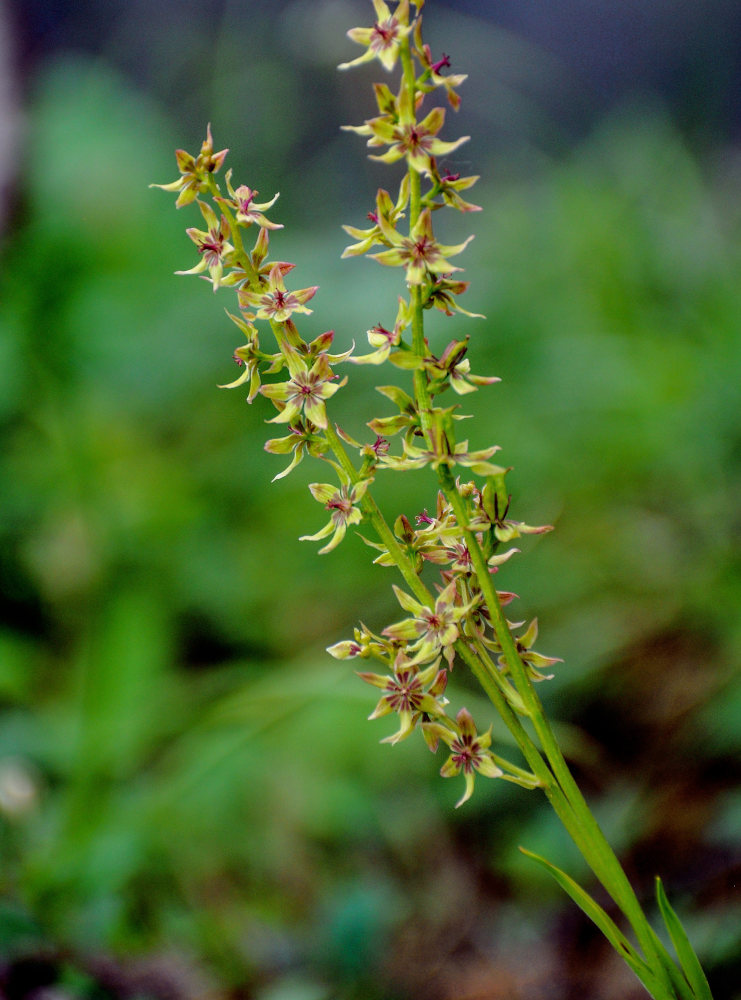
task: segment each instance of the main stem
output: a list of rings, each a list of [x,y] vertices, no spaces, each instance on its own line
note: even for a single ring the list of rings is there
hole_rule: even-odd
[[[491,679],[482,660],[462,643],[457,644],[458,652],[477,678],[517,742],[555,811],[592,870],[627,918],[646,956],[670,996],[675,994],[656,947],[655,937],[632,887],[615,854],[589,808],[569,769],[518,651],[492,580],[484,553],[468,523],[468,514],[450,468],[444,464],[439,467],[440,486],[463,532],[479,584],[482,590],[495,634],[516,687],[537,735],[547,765],[500,689]],[[432,403],[426,370],[418,367],[414,372],[414,390],[422,429],[429,448],[433,448],[431,412]],[[420,286],[410,288],[412,313],[411,322],[414,353],[419,357],[426,356],[423,309]],[[413,230],[421,212],[421,176],[410,164],[408,169],[410,185],[409,229]],[[401,48],[401,60],[406,85],[414,96],[416,85],[414,63],[407,38]]]

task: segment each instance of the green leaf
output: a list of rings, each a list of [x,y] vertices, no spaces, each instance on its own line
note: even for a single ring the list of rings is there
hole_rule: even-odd
[[[637,976],[655,1000],[662,1000],[666,996],[657,977],[602,907],[577,883],[563,871],[542,857],[520,846],[520,851],[546,869],[564,890],[601,931],[615,950]]]
[[[649,927],[652,940],[658,956],[666,972],[669,977],[676,996],[682,1000],[695,1000],[694,995],[686,979],[677,965],[670,955],[663,942],[653,929]]]
[[[710,988],[698,958],[677,915],[669,903],[660,878],[656,877],[656,889],[658,905],[679,960],[681,966],[693,991],[693,996],[699,1000],[713,1000]]]

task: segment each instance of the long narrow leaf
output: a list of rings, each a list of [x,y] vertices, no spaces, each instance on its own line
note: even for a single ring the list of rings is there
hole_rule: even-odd
[[[659,980],[637,951],[629,942],[607,913],[582,887],[563,871],[539,855],[520,847],[522,853],[544,867],[571,898],[596,925],[619,955],[633,971],[655,1000],[662,1000],[666,995]]]
[[[678,916],[669,903],[660,878],[656,877],[656,889],[658,905],[683,970],[697,1000],[713,1000],[710,988],[698,958],[681,923]]]
[[[649,928],[656,951],[670,979],[676,995],[681,1000],[696,1000],[692,989],[682,971],[672,958],[660,937],[656,933],[653,928]]]

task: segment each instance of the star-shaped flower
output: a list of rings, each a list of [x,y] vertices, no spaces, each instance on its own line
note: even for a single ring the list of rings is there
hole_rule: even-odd
[[[394,534],[399,541],[402,549],[414,566],[416,572],[421,573],[424,559],[434,562],[449,562],[451,558],[437,558],[438,553],[442,550],[435,536],[424,530],[415,530],[406,516],[402,514],[396,520],[394,524]],[[391,567],[396,565],[395,559],[384,544],[376,542],[363,538],[364,542],[370,547],[380,552],[379,556],[374,559],[374,564]]]
[[[392,639],[413,640],[407,648],[416,654],[411,662],[418,663],[427,662],[442,652],[451,667],[455,656],[454,645],[459,637],[458,623],[471,611],[473,604],[459,604],[455,581],[452,581],[439,595],[435,602],[434,608],[427,607],[394,585],[393,589],[402,608],[410,612],[413,616],[384,629],[382,633]]]
[[[321,429],[327,429],[328,419],[326,414],[325,401],[336,393],[340,387],[346,383],[346,378],[338,383],[333,381],[336,377],[330,368],[326,354],[320,354],[310,369],[296,354],[288,358],[292,376],[287,382],[260,386],[260,392],[274,401],[280,410],[279,414],[268,422],[285,423],[293,423],[303,411],[308,420]]]
[[[390,164],[406,158],[408,165],[417,172],[434,176],[434,158],[447,155],[456,150],[471,137],[465,136],[453,141],[446,141],[436,138],[445,121],[445,108],[434,107],[423,120],[416,121],[416,96],[403,80],[399,96],[391,106],[379,105],[382,115],[366,120],[361,126],[343,126],[344,129],[368,137],[367,147],[390,146],[384,154],[370,155],[370,159]]]
[[[381,741],[394,744],[408,737],[417,724],[445,714],[444,707],[448,700],[443,697],[447,682],[447,670],[438,670],[440,657],[422,671],[401,651],[396,657],[392,675],[382,675],[366,672],[359,673],[361,679],[383,690],[383,694],[369,717],[372,720],[394,712],[399,716],[400,727],[397,732]]]
[[[502,380],[497,377],[490,377],[474,375],[470,371],[470,362],[466,357],[469,339],[468,335],[463,341],[452,340],[447,346],[439,358],[432,356],[425,359],[425,366],[430,374],[432,380],[440,383],[431,388],[431,392],[437,393],[449,383],[455,392],[460,395],[476,391],[479,386],[490,385]]]
[[[268,220],[263,213],[273,205],[279,197],[277,193],[270,201],[257,204],[254,200],[258,192],[243,184],[234,189],[231,184],[232,171],[230,169],[225,176],[226,185],[230,195],[229,199],[218,196],[214,197],[216,201],[234,210],[237,222],[245,227],[255,223],[262,228],[273,230],[283,228],[282,224],[274,223]]]
[[[473,497],[478,521],[483,525],[490,525],[498,542],[506,543],[523,535],[548,533],[554,529],[552,525],[531,526],[522,522],[506,518],[510,505],[510,497],[504,504],[500,505],[499,497],[493,484],[489,482],[484,487],[482,491]]]
[[[177,165],[181,175],[176,181],[166,184],[153,184],[149,187],[158,187],[167,191],[180,191],[179,195],[176,201],[176,209],[192,203],[200,192],[207,189],[208,185],[207,179],[209,175],[217,172],[221,167],[228,152],[228,148],[217,153],[213,153],[213,142],[210,123],[207,128],[207,136],[202,145],[199,155],[195,158],[184,150],[178,149],[175,154]]]
[[[464,74],[457,74],[444,77],[439,71],[444,68],[450,68],[450,58],[443,53],[441,58],[434,62],[429,45],[423,43],[421,33],[421,21],[417,21],[415,32],[415,51],[425,71],[419,82],[425,94],[434,88],[441,86],[445,88],[450,105],[457,111],[460,106],[461,100],[456,90],[468,77]]]
[[[376,390],[395,403],[399,409],[400,413],[387,417],[375,418],[367,423],[372,431],[380,436],[397,434],[404,429],[410,437],[421,427],[421,419],[414,399],[402,389],[396,386],[378,386]],[[381,460],[387,453],[388,449],[378,456]]]
[[[420,448],[406,440],[402,441],[403,453],[401,457],[389,455],[381,456],[380,465],[399,471],[422,468],[429,465],[436,469],[443,465],[450,467],[461,465],[471,468],[475,474],[483,476],[493,476],[503,472],[502,467],[494,465],[488,461],[501,447],[496,446],[474,451],[469,451],[467,440],[454,444],[452,449],[439,436],[433,449]]]
[[[383,234],[392,248],[369,256],[386,266],[404,266],[406,270],[406,279],[408,286],[423,284],[429,274],[444,274],[461,269],[452,265],[447,258],[461,253],[474,237],[468,237],[463,243],[455,245],[444,245],[437,242],[433,233],[430,209],[425,209],[420,215],[409,237],[404,237],[390,226],[382,226]]]
[[[223,273],[224,265],[228,264],[234,249],[228,241],[230,233],[227,221],[222,214],[219,221],[210,206],[198,200],[198,204],[208,229],[206,232],[195,228],[186,228],[186,233],[196,245],[201,258],[198,264],[193,268],[175,272],[180,275],[198,274],[208,270],[214,291],[218,289]]]
[[[291,461],[287,467],[273,477],[274,482],[287,476],[302,460],[306,453],[314,457],[319,457],[325,453],[329,446],[326,440],[309,420],[299,420],[289,426],[289,436],[268,440],[263,448],[269,453],[283,455],[294,453]]]
[[[345,225],[342,229],[359,242],[349,245],[343,252],[342,257],[356,256],[366,253],[372,246],[388,243],[383,235],[379,219],[383,219],[388,226],[395,228],[398,220],[404,217],[404,211],[409,199],[409,175],[405,174],[400,186],[399,196],[395,205],[388,192],[380,188],[377,193],[375,211],[368,212],[368,218],[373,224],[371,228],[363,229]]]
[[[409,0],[401,0],[394,15],[384,0],[373,0],[377,20],[371,28],[352,28],[346,34],[353,41],[366,47],[366,52],[354,60],[341,64],[338,68],[343,70],[377,58],[387,71],[393,69],[399,54],[400,43],[409,33],[411,29],[408,23],[409,11]]]
[[[554,675],[541,673],[539,668],[548,668],[562,661],[560,658],[548,657],[538,653],[532,648],[537,639],[538,633],[538,621],[535,617],[523,634],[515,639],[515,643],[517,651],[526,668],[529,677],[534,681],[539,681],[552,679]],[[503,655],[499,657],[498,663],[505,670],[509,669],[506,659]]]
[[[401,342],[402,332],[410,325],[409,305],[400,295],[396,319],[393,330],[389,331],[379,324],[367,331],[368,340],[374,351],[370,354],[352,357],[352,361],[357,364],[381,364],[387,360],[392,352],[392,348],[398,348]]]
[[[295,312],[310,314],[312,310],[306,308],[305,303],[317,293],[318,285],[291,292],[287,292],[284,279],[287,267],[278,261],[270,270],[267,287],[256,289],[245,285],[238,290],[240,305],[243,309],[256,308],[255,318],[270,320],[280,323],[284,322]]]
[[[283,358],[281,354],[270,355],[260,350],[258,333],[253,324],[231,314],[227,312],[228,316],[246,336],[248,342],[237,348],[234,354],[234,361],[245,369],[237,379],[227,384],[219,385],[219,388],[235,388],[249,381],[250,386],[247,402],[252,403],[259,391],[261,382],[259,369],[261,364],[266,365],[264,372],[271,373],[278,371],[283,365]]]
[[[427,296],[424,304],[424,308],[434,307],[449,316],[453,316],[455,312],[474,318],[485,318],[483,314],[474,313],[462,308],[457,302],[455,296],[462,294],[468,289],[470,283],[453,279],[448,275],[434,275],[434,279],[426,290]]]
[[[363,480],[353,485],[345,484],[338,487],[332,484],[313,483],[308,486],[315,499],[323,504],[330,513],[330,521],[319,531],[312,535],[301,536],[299,540],[308,540],[317,541],[332,534],[331,541],[319,550],[319,554],[327,553],[336,547],[344,538],[348,525],[360,523],[363,515],[357,506],[367,490],[370,480]]]
[[[375,138],[381,141],[372,144],[389,144],[390,148],[383,154],[369,156],[370,159],[389,164],[405,158],[410,167],[421,173],[429,173],[432,157],[446,156],[468,141],[469,136],[465,136],[453,141],[445,141],[437,138],[437,134],[444,124],[445,110],[438,107],[431,110],[421,122],[412,121],[400,123],[389,128],[387,122],[381,122],[373,133]]]
[[[354,640],[343,640],[327,648],[327,652],[337,659],[343,659],[359,657],[365,659],[374,659],[390,667],[394,661],[397,654],[397,649],[395,644],[389,640],[372,632],[361,622],[359,626],[354,629]]]
[[[442,207],[441,203],[432,200],[439,195],[443,198],[443,203],[462,212],[481,211],[481,206],[467,201],[460,196],[458,192],[472,187],[479,179],[478,175],[463,177],[456,173],[446,173],[441,176],[436,170],[431,171],[434,181],[434,187],[428,198],[437,207]]]
[[[467,709],[461,708],[456,717],[456,732],[434,721],[424,724],[424,728],[445,741],[452,752],[441,768],[440,774],[444,777],[452,777],[462,773],[465,780],[465,792],[456,804],[456,809],[470,798],[474,789],[475,773],[492,778],[502,777],[504,773],[497,765],[492,754],[488,749],[491,744],[491,727],[486,733],[478,734],[473,719]]]

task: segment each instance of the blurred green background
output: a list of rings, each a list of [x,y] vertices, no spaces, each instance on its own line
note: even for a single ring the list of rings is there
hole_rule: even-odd
[[[400,616],[384,571],[355,536],[325,558],[297,538],[323,523],[305,484],[324,474],[306,461],[286,480],[270,484],[282,461],[262,451],[270,405],[214,389],[235,376],[231,293],[171,273],[195,262],[184,227],[201,219],[147,184],[175,179],[174,147],[197,151],[210,119],[217,149],[228,145],[237,180],[282,197],[270,216],[287,225],[272,241],[275,256],[296,262],[295,285],[321,285],[301,332],[307,339],[332,326],[343,349],[375,323],[393,324],[399,276],[364,260],[341,261],[341,221],[361,225],[378,185],[395,181],[367,161],[361,141],[337,130],[373,111],[368,85],[382,70],[339,75],[334,64],[357,54],[343,32],[368,20],[369,4],[345,2],[41,3],[3,10],[7,55],[1,86],[6,192],[0,285],[0,579],[0,994],[12,1000],[233,997],[260,1000],[569,1000],[631,1000],[642,995],[590,926],[517,849],[519,843],[590,879],[538,795],[481,780],[473,800],[455,812],[459,783],[444,780],[421,740],[380,747],[393,723],[365,723],[376,696],[323,648],[348,635],[358,618],[377,629]],[[500,572],[499,585],[519,593],[516,617],[540,616],[542,652],[565,658],[542,693],[585,790],[643,894],[659,871],[708,968],[717,1000],[741,997],[739,732],[741,423],[739,419],[741,261],[735,4],[661,4],[648,12],[612,3],[508,6],[429,1],[425,16],[433,50],[450,52],[455,72],[469,71],[461,115],[449,114],[445,137],[473,135],[449,166],[483,176],[472,197],[485,211],[440,223],[446,242],[476,233],[464,262],[472,285],[463,304],[486,321],[429,318],[433,345],[470,332],[472,370],[504,379],[468,403],[471,445],[501,444],[517,519],[557,526]],[[366,370],[354,368],[332,414],[353,434],[386,409]],[[377,482],[389,518],[434,505],[433,478],[417,473]],[[450,695],[485,727],[491,712],[461,670]]]

